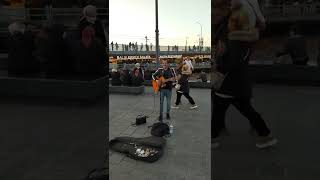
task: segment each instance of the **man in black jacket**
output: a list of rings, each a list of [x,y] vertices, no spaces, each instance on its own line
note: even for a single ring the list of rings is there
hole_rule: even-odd
[[[156,80],[156,78],[163,78],[166,80],[162,81],[161,79],[158,81],[162,82],[160,84],[159,91],[160,89],[160,112],[159,121],[163,121],[163,114],[164,98],[166,98],[167,102],[166,108],[167,108],[166,114],[166,118],[169,120],[171,118],[170,116],[171,100],[173,84],[176,78],[176,74],[174,69],[173,68],[169,68],[168,61],[166,60],[162,60],[162,68],[158,68],[154,74],[152,76],[153,80]]]
[[[276,52],[276,57],[279,57],[288,54],[290,54],[292,61],[294,65],[306,65],[309,59],[308,55],[306,51],[306,42],[305,38],[301,35],[299,34],[299,30],[297,26],[293,26],[290,31],[290,35],[285,44],[283,50],[277,53]]]
[[[10,33],[9,42],[8,47],[9,45],[8,60],[9,60],[8,65],[8,72],[9,76],[25,76],[29,74],[35,73],[39,71],[39,65],[33,55],[33,53],[35,46],[33,42],[33,37],[31,32],[27,31],[26,32],[26,28],[25,24],[18,22],[16,22],[11,24],[8,28]]]
[[[112,81],[111,79],[112,86],[121,86],[122,82],[121,83],[120,76],[121,76],[119,71],[116,69],[112,69],[112,74],[111,72]]]

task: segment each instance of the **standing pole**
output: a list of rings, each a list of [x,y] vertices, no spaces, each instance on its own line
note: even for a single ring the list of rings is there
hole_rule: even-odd
[[[187,51],[187,43],[188,37],[186,37],[186,40],[185,51]]]
[[[158,0],[155,0],[155,6],[156,10],[155,8],[156,16],[156,31],[155,29],[156,35],[156,62],[160,64],[159,55],[160,48],[159,47],[159,36],[158,21]]]
[[[198,24],[199,24],[201,29],[200,36],[199,44],[200,48],[203,46],[203,42],[202,33],[202,24],[199,22],[195,22]]]

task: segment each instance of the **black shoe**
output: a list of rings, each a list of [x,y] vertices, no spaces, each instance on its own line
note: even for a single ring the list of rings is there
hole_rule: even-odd
[[[220,133],[221,136],[230,136],[230,135],[229,131],[225,128],[223,128]]]
[[[161,114],[159,117],[159,121],[162,122],[163,120],[163,118]]]
[[[168,120],[172,119],[171,118],[169,113],[167,113],[166,118]]]
[[[257,135],[256,130],[255,129],[251,127],[248,132],[251,136],[256,137]]]

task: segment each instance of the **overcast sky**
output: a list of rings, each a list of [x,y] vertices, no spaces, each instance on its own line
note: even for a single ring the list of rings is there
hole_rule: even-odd
[[[199,22],[202,26],[202,36],[204,40],[204,46],[211,46],[211,0],[158,0],[159,6],[159,23],[160,45],[175,45],[186,46],[186,38],[189,45],[199,45],[199,37],[201,33],[201,26],[196,22]],[[139,46],[141,43],[145,44],[145,35],[149,39],[148,44],[155,44],[155,0],[109,0],[109,35],[110,41],[121,43],[138,42]]]

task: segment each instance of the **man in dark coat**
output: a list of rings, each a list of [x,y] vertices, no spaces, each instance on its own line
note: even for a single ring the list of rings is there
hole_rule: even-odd
[[[76,74],[80,77],[91,78],[95,78],[99,77],[104,76],[107,74],[107,57],[105,49],[100,40],[95,39],[94,29],[90,26],[87,26],[83,31],[82,35],[82,39],[80,42],[76,43],[74,48],[73,50],[73,54],[75,63],[74,64],[74,70]]]
[[[33,37],[31,32],[25,31],[25,25],[17,22],[12,24],[9,27],[9,31],[11,35],[9,38],[9,46],[8,61],[9,59],[8,66],[8,74],[11,76],[26,76],[39,71],[39,65],[33,56],[34,45],[33,41]]]
[[[140,72],[140,68],[134,68],[134,70],[132,72],[132,77],[131,75],[132,81],[132,85],[135,86],[141,86],[144,80],[143,77],[142,73]]]
[[[64,30],[64,26],[61,24],[54,24],[50,26],[49,27],[48,33],[47,48],[47,60],[45,63],[45,69],[46,77],[51,78],[56,78],[68,73],[68,71],[71,71],[71,61],[67,55],[67,45],[63,38]]]
[[[291,28],[289,37],[285,43],[283,50],[277,53],[276,52],[276,57],[279,57],[288,54],[290,54],[292,61],[294,65],[307,65],[307,63],[309,59],[306,49],[306,41],[304,37],[305,36],[300,35],[299,30],[297,26],[295,26]]]
[[[121,86],[122,83],[120,79],[120,72],[116,69],[112,69],[111,78],[112,78],[111,82],[112,86]]]
[[[123,85],[127,86],[131,85],[131,80],[130,71],[126,68],[125,68],[121,71],[120,76],[120,78],[123,84]]]

